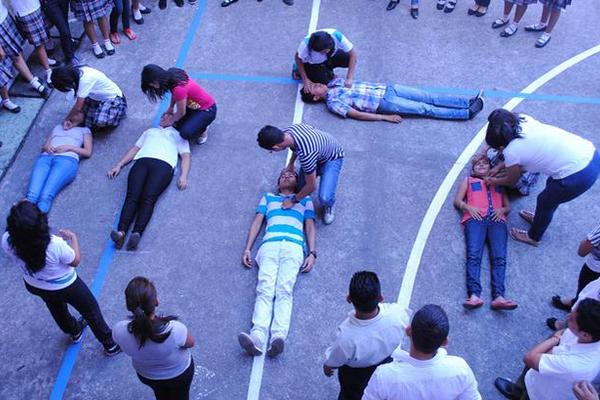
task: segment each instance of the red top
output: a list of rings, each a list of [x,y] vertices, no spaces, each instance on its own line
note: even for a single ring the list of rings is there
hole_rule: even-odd
[[[190,78],[184,85],[179,85],[172,89],[172,96],[175,101],[179,101],[187,98],[187,108],[198,110],[204,110],[209,108],[215,104],[215,100],[197,83]]]
[[[466,202],[467,204],[478,208],[482,216],[486,216],[490,207],[490,201],[493,210],[501,208],[503,204],[503,195],[502,188],[497,186],[487,187],[484,180],[479,178],[469,177],[467,182],[468,184],[466,196]],[[464,212],[464,214],[461,223],[464,223],[472,217],[468,212]],[[505,221],[505,216],[500,220]]]

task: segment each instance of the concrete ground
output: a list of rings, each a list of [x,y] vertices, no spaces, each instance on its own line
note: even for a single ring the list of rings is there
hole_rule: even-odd
[[[69,227],[80,236],[83,258],[79,274],[98,295],[105,318],[112,324],[126,317],[123,290],[133,276],[144,275],[156,281],[163,313],[178,314],[198,340],[193,352],[197,367],[191,399],[244,399],[256,385],[250,374],[261,378],[260,399],[336,399],[338,382],[321,374],[322,355],[350,307],[344,300],[351,273],[366,268],[379,273],[387,301],[396,301],[414,240],[433,196],[461,152],[485,123],[487,114],[510,99],[502,94],[487,98],[485,111],[467,123],[406,118],[400,125],[342,120],[328,113],[321,104],[304,107],[303,121],[334,134],[345,146],[346,158],[340,182],[336,222],[328,227],[318,224],[317,245],[319,256],[314,271],[297,279],[290,335],[284,353],[276,360],[265,359],[263,374],[240,349],[235,336],[250,327],[257,273],[239,265],[245,237],[261,193],[273,188],[285,154],[270,154],[256,146],[256,133],[265,123],[283,127],[293,122],[297,86],[288,83],[293,52],[309,26],[312,1],[298,0],[293,8],[276,1],[243,1],[223,10],[216,1],[200,0],[196,6],[180,9],[170,3],[167,11],[153,10],[142,27],[134,26],[140,39],[119,45],[115,56],[96,61],[87,42],[81,47],[82,57],[122,86],[130,106],[129,116],[113,134],[96,137],[93,158],[82,162],[77,180],[59,195],[49,216],[53,228]],[[560,63],[598,44],[583,27],[594,26],[600,12],[591,2],[578,2],[562,16],[551,43],[543,50],[532,47],[537,36],[520,30],[513,38],[503,39],[489,26],[501,12],[502,2],[493,2],[487,16],[480,18],[466,16],[467,2],[459,3],[454,14],[439,13],[431,2],[422,5],[419,21],[411,20],[405,1],[393,12],[385,12],[386,1],[321,0],[317,27],[337,27],[355,43],[359,58],[356,79],[394,82],[420,87],[452,88],[463,91],[517,92]],[[573,294],[582,260],[575,255],[578,242],[598,223],[600,186],[596,185],[588,193],[560,208],[540,248],[534,249],[509,241],[507,295],[521,304],[513,313],[496,313],[486,307],[470,313],[464,311],[464,241],[458,215],[451,205],[456,184],[443,205],[425,247],[409,307],[416,309],[429,302],[443,305],[451,319],[450,353],[465,357],[476,374],[484,399],[501,399],[492,384],[496,376],[517,376],[524,352],[549,333],[543,324],[546,317],[559,314],[548,305],[552,293]],[[207,77],[199,82],[217,99],[219,110],[207,144],[194,147],[189,189],[180,193],[173,184],[163,196],[137,252],[115,251],[107,238],[124,199],[127,169],[113,182],[104,175],[156,117],[158,106],[148,102],[139,89],[141,68],[148,62],[168,67],[178,62],[191,74]],[[151,391],[138,381],[127,357],[105,358],[93,337],[87,334],[80,351],[69,346],[40,300],[25,292],[18,269],[0,255],[0,307],[4,312],[4,339],[0,343],[0,399],[84,398],[95,399],[151,399]],[[539,98],[525,101],[515,109],[579,134],[600,145],[597,72],[600,67],[600,56],[595,55],[567,70],[538,90]],[[45,137],[71,107],[63,94],[55,92],[39,114],[19,155],[0,183],[0,209],[7,211],[26,191],[30,170]],[[530,197],[517,200],[508,221],[511,226],[523,226],[515,211],[533,207],[540,183]],[[535,23],[542,9],[532,5],[522,24]],[[489,288],[489,268],[483,261],[483,288]]]

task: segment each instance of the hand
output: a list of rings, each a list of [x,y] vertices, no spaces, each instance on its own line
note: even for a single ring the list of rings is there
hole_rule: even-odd
[[[65,119],[63,122],[63,128],[64,130],[68,130],[72,128],[73,128],[74,124],[73,123],[70,119]]]
[[[316,260],[313,254],[309,254],[304,261],[303,265],[301,266],[300,271],[303,273],[307,273],[311,271],[313,267]]]
[[[186,189],[187,187],[187,178],[183,177],[179,177],[178,182],[177,180],[177,185],[178,189],[182,191]]]
[[[599,395],[595,388],[587,381],[580,381],[574,385],[573,390],[575,395],[578,400],[599,400]]]
[[[245,249],[243,253],[242,259],[242,263],[245,267],[250,268],[252,267],[252,261],[253,263],[251,252],[250,250]]]
[[[314,87],[314,82],[312,82],[312,81],[308,79],[302,83],[304,84],[303,89],[306,93],[310,93],[312,94]]]
[[[499,164],[498,166],[491,168],[488,173],[488,176],[493,177],[495,177],[500,171],[501,169]]]
[[[324,364],[323,366],[323,370],[324,374],[328,377],[331,377],[334,373],[334,368],[328,366]]]
[[[164,128],[172,126],[174,122],[173,119],[173,114],[169,113],[164,113],[160,120],[160,121],[159,125]]]
[[[494,209],[493,213],[491,217],[492,221],[498,222],[502,220],[505,217],[506,213],[504,208],[497,208],[499,209]]]
[[[50,149],[52,152],[53,153],[62,153],[73,150],[72,149],[72,146],[68,145],[63,145],[55,147],[50,147]]]
[[[53,154],[54,153],[54,149],[53,147],[44,145],[41,150],[43,151],[41,152],[45,152],[49,154]]]
[[[287,199],[282,202],[282,209],[289,209],[293,207],[295,203],[290,199]]]
[[[353,79],[349,78],[348,77],[345,81],[344,86],[347,88],[351,88],[353,84]]]
[[[488,186],[496,186],[496,178],[492,177],[488,175],[484,179],[485,184]]]
[[[73,232],[67,229],[59,229],[58,234],[61,237],[65,240],[70,241],[77,237],[76,236]]]
[[[402,117],[398,115],[383,115],[382,118],[382,120],[393,123],[399,123],[402,121]]]
[[[469,213],[470,216],[475,219],[475,220],[480,221],[483,219],[479,209],[476,207],[466,204],[463,206],[463,210]]]
[[[121,167],[117,165],[116,165],[107,172],[107,175],[109,179],[113,179],[120,173]]]

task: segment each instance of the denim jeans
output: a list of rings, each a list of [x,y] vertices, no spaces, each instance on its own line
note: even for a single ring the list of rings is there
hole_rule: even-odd
[[[75,179],[78,169],[78,159],[68,156],[41,154],[38,158],[34,166],[30,179],[28,191],[26,197],[32,203],[37,204],[41,211],[45,213],[49,212],[55,197],[61,190]]]
[[[118,22],[119,16],[122,16],[123,31],[124,30],[130,27],[130,20],[131,4],[130,0],[113,0],[114,6],[110,14],[110,33],[118,33]]]
[[[463,96],[448,95],[432,93],[414,88],[395,84],[387,86],[384,96],[377,110],[377,113],[384,114],[392,114],[422,116],[441,119],[465,120],[469,119],[469,102],[470,98]]]
[[[174,127],[179,131],[181,138],[188,140],[193,140],[199,138],[200,135],[203,134],[210,124],[216,119],[217,111],[217,106],[216,104],[204,110],[195,110],[188,108],[184,117],[177,121]]]
[[[319,201],[322,206],[331,207],[335,204],[337,186],[340,174],[343,164],[343,158],[339,158],[318,165],[317,170],[317,176],[320,176],[319,193]],[[302,188],[305,183],[305,173],[301,170],[299,180],[299,187]]]
[[[591,188],[597,179],[600,172],[600,154],[596,151],[590,163],[582,170],[578,172],[561,179],[548,178],[545,189],[538,195],[534,219],[528,233],[530,238],[539,242],[552,220],[554,213],[560,204],[573,200]]]
[[[492,297],[504,296],[505,290],[504,283],[505,279],[507,244],[507,238],[508,234],[506,222],[502,221],[498,222],[492,221],[491,217],[485,216],[481,222],[472,218],[466,221],[464,225],[467,257],[466,264],[466,281],[468,296],[475,295],[480,297],[482,290],[480,282],[481,264],[484,246],[487,238],[490,253],[491,269]]]

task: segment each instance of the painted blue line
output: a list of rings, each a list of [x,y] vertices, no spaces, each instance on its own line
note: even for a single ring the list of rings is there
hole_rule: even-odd
[[[50,396],[50,400],[61,400],[65,392],[80,349],[83,341],[83,340],[77,344],[72,345],[67,348],[60,367]],[[114,243],[109,239],[104,248],[98,267],[97,271],[90,289],[93,295],[98,298],[105,282],[115,253]],[[206,0],[199,0],[193,19],[179,53],[176,63],[177,67],[182,68],[187,57],[196,34],[206,7]],[[161,116],[167,108],[169,103],[169,98],[167,97],[162,101],[156,114],[153,119],[152,125],[157,127]],[[112,228],[117,226],[119,216],[118,214]]]
[[[530,94],[511,91],[489,90],[484,90],[484,97],[489,98],[522,98],[530,100],[547,101],[552,101],[568,103],[585,104],[600,105],[600,98],[596,97],[577,96],[567,95],[554,95],[534,93]],[[296,85],[301,82],[291,78],[276,76],[264,76],[233,74],[216,73],[189,73],[193,78],[198,79],[218,81],[234,81],[256,83],[291,85]],[[436,93],[458,95],[472,96],[478,94],[478,89],[443,88],[435,87],[420,87],[420,89]]]

